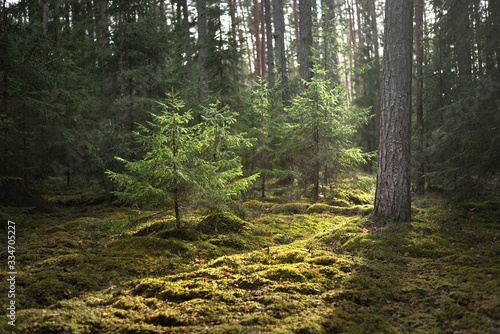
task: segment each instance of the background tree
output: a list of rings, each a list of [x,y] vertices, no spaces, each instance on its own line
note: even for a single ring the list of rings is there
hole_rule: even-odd
[[[426,81],[424,110],[428,110],[426,126],[426,151],[428,158],[426,180],[431,188],[449,191],[450,199],[462,201],[473,198],[489,196],[498,192],[498,182],[500,178],[499,134],[498,128],[500,109],[496,96],[499,92],[498,56],[494,49],[498,50],[499,37],[491,29],[498,28],[500,16],[497,1],[480,2],[458,1],[447,3],[437,3],[433,8],[436,19],[431,23],[435,33],[428,38],[428,63],[424,70],[424,77]],[[459,22],[467,26],[457,27]]]
[[[292,100],[291,105],[288,110],[293,118],[294,135],[293,139],[294,153],[297,157],[298,168],[301,174],[301,181],[306,188],[313,184],[312,201],[318,202],[320,191],[320,183],[321,171],[326,171],[324,176],[328,180],[330,175],[338,176],[364,162],[365,157],[358,148],[354,148],[351,141],[357,127],[366,121],[366,113],[348,107],[347,103],[342,97],[344,88],[330,79],[325,70],[315,69],[313,78],[306,85],[306,90]]]
[[[424,91],[423,86],[424,40],[423,22],[424,18],[424,0],[415,0],[415,39],[416,61],[416,130],[417,140],[415,153],[417,166],[416,177],[416,191],[420,194],[424,193],[425,185],[425,181],[424,177],[425,173],[424,138],[423,100],[423,95]]]
[[[413,18],[413,0],[400,1],[387,0],[385,10],[383,73],[383,80],[382,107],[377,182],[374,209],[374,215],[397,221],[409,221],[411,217],[410,172],[411,163],[410,158],[411,130],[411,105]]]

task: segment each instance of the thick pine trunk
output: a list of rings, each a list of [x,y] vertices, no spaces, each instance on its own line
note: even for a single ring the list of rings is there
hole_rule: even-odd
[[[384,51],[383,62],[383,84],[379,155],[379,165],[374,210],[374,215],[396,221],[409,221],[411,217],[410,172],[411,116],[412,49],[413,0],[387,0],[385,11]]]

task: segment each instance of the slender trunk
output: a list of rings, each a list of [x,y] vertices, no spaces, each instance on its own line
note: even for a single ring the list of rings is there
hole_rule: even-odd
[[[239,33],[239,37],[240,43],[244,44],[243,45],[242,48],[246,49],[247,53],[248,62],[248,66],[247,70],[248,70],[247,74],[249,75],[245,75],[245,70],[243,64],[243,57],[239,57],[241,58],[242,66],[241,65],[242,74],[242,78],[246,78],[248,76],[250,81],[250,86],[253,87],[253,81],[252,60],[250,46],[248,40],[247,25],[244,23],[241,28],[238,29]],[[238,6],[240,9],[242,18],[244,16],[244,12],[242,2],[243,1],[239,0],[238,2]],[[237,23],[239,26],[239,21]]]
[[[314,174],[313,178],[315,179],[313,181],[314,183],[313,202],[317,202],[319,198],[320,168],[321,167],[319,157],[319,148],[320,144],[319,135],[319,120],[316,120],[316,122],[313,134],[314,152],[314,168],[313,172]]]
[[[1,111],[2,115],[9,116],[8,104],[9,100],[9,82],[8,78],[9,72],[9,53],[7,33],[8,26],[7,19],[7,15],[6,0],[3,0],[2,7],[2,22],[0,34],[0,42],[2,46],[2,54],[0,57],[2,64],[2,70],[3,74],[2,81],[2,102]]]
[[[267,51],[267,76],[270,88],[274,87],[275,83],[275,71],[273,43],[273,35],[272,20],[271,5],[270,0],[264,0],[264,4],[265,14],[264,13],[265,20],[266,30],[265,28],[266,33]]]
[[[383,69],[383,81],[382,110],[380,131],[379,164],[374,209],[374,215],[397,221],[410,221],[411,215],[410,175],[411,159],[410,151],[411,139],[411,98],[413,27],[413,0],[387,0],[385,7],[385,19]]]
[[[299,73],[303,80],[308,81],[312,80],[312,65],[313,67],[312,58],[312,47],[313,43],[312,28],[312,13],[315,1],[311,0],[299,0],[299,11],[300,33],[300,42],[299,65]],[[305,90],[305,86],[302,86],[303,90]]]
[[[264,172],[261,172],[261,197],[263,198],[267,197],[265,196],[266,188],[266,176]]]
[[[176,187],[173,192],[174,211],[175,212],[176,226],[177,228],[181,228],[181,219],[179,205],[179,197],[178,190]]]
[[[190,27],[189,20],[189,16],[187,0],[182,0],[182,18],[183,22],[184,38],[186,57],[186,64],[189,69],[191,68],[193,62],[192,60],[191,39]],[[192,75],[192,70],[191,73]]]
[[[106,0],[99,0],[99,18],[98,20],[99,32],[98,36],[100,44],[103,48],[109,45],[109,31],[108,33],[109,25],[109,17],[107,12],[108,10],[108,1]]]
[[[48,1],[44,1],[42,7],[42,32],[45,37],[48,37],[49,31],[49,27],[48,29],[49,23],[48,25],[49,19],[49,3]]]
[[[119,119],[122,119],[122,127],[123,125],[123,116],[125,113],[125,85],[126,87],[125,78],[125,35],[124,31],[125,27],[123,8],[120,7],[118,15],[118,37],[119,69],[118,77],[119,95]]]
[[[337,72],[338,65],[339,61],[337,54],[336,46],[337,42],[335,36],[335,0],[322,0],[323,20],[324,42],[324,68],[329,70],[329,75],[333,82],[338,83],[340,82]]]
[[[301,46],[300,35],[299,20],[300,22],[299,11],[299,6],[297,2],[297,0],[293,0],[293,7],[294,25],[295,33],[296,49],[297,55],[299,55]]]
[[[198,24],[198,65],[200,72],[200,83],[198,91],[198,100],[202,103],[206,100],[208,92],[209,86],[209,77],[206,63],[208,54],[207,47],[207,27],[208,23],[207,14],[207,0],[197,0]]]
[[[423,34],[423,18],[424,0],[415,0],[415,24],[416,36],[415,40],[416,48],[416,77],[417,81],[416,94],[416,110],[417,132],[417,149],[416,153],[417,159],[417,174],[416,191],[421,194],[424,193],[425,182],[424,179],[425,169],[424,146],[424,131],[423,108],[423,59],[424,55]]]
[[[362,5],[360,5],[360,1],[356,0],[355,4],[353,6],[355,5],[357,18],[357,32],[358,38],[357,42],[358,44],[356,50],[357,50],[355,58],[355,65],[354,65],[357,70],[363,62],[364,56],[365,41],[364,37],[364,33],[361,28],[364,26],[364,22],[362,22],[361,15]],[[359,97],[363,96],[365,93],[365,83],[363,82],[363,78],[360,74],[356,74],[355,84],[355,88],[356,96]]]
[[[277,62],[277,69],[283,89],[282,99],[284,102],[288,100],[287,83],[288,85],[287,65],[286,61],[285,40],[285,28],[284,13],[283,0],[272,0],[273,10],[273,16],[275,28],[275,32],[274,36],[275,42],[275,54]]]
[[[266,77],[267,73],[266,64],[266,31],[265,26],[264,9],[264,5],[261,0],[261,2],[259,6],[259,19],[260,25],[261,43],[260,48],[261,70],[261,74],[263,78]]]
[[[231,20],[231,38],[234,40],[236,40],[237,23],[236,16],[237,7],[236,6],[236,0],[229,0],[229,12]],[[183,0],[186,1],[188,0]]]
[[[353,51],[353,45],[356,43],[356,39],[354,27],[354,20],[353,9],[351,5],[350,0],[347,0],[348,19],[349,23],[348,47],[348,48]],[[353,98],[355,97],[356,93],[354,86],[353,74],[352,74],[354,67],[355,62],[352,51],[349,51],[349,72],[350,74],[348,78],[348,89],[350,92],[350,97]],[[347,71],[346,74],[347,76]]]
[[[258,0],[253,0],[253,16],[255,44],[254,43],[255,65],[255,71],[257,76],[260,77],[263,75],[262,70],[261,47],[260,20],[260,14]]]

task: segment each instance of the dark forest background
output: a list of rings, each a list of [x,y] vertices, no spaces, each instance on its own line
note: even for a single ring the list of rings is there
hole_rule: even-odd
[[[102,189],[116,190],[105,171],[122,172],[125,166],[114,157],[133,161],[142,159],[145,153],[134,134],[161,112],[157,102],[163,102],[166,93],[175,92],[184,105],[178,114],[192,113],[189,126],[207,122],[207,109],[222,117],[228,133],[241,135],[252,144],[223,147],[239,157],[244,175],[260,174],[255,196],[265,196],[268,179],[297,185],[315,201],[327,191],[329,185],[347,174],[376,172],[380,112],[383,2],[371,0],[233,0],[225,1],[25,0],[10,2],[3,0],[1,9],[0,50],[1,107],[0,112],[0,198],[2,205],[37,206],[36,184],[50,177],[64,177],[67,184],[91,183]],[[456,200],[493,196],[499,192],[500,174],[500,0],[458,0],[425,2],[417,0],[415,6],[412,175],[415,192],[438,189]]]

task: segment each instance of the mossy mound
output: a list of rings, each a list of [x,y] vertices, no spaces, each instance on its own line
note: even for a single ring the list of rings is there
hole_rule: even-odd
[[[222,213],[218,213],[206,216],[199,223],[195,228],[200,231],[206,234],[214,234],[237,233],[242,231],[249,224],[237,216],[227,212]]]
[[[269,202],[265,202],[256,200],[251,200],[243,203],[243,207],[249,210],[257,211],[261,213],[266,211],[271,208],[274,204]]]
[[[336,188],[326,197],[325,202],[330,205],[334,206],[343,207],[349,207],[353,205],[360,205],[371,204],[373,201],[373,192],[357,188]]]
[[[193,228],[185,227],[187,228],[178,228],[166,230],[162,231],[157,234],[158,237],[166,239],[172,238],[187,241],[197,241],[201,240],[201,238],[202,234],[197,230]]]
[[[306,212],[310,205],[311,204],[305,203],[287,203],[285,204],[277,204],[273,205],[270,209],[271,212],[275,214],[302,214]]]
[[[340,206],[336,206],[323,203],[317,203],[308,207],[306,212],[310,214],[315,213],[328,213],[340,215],[367,215],[372,211],[373,207],[370,205],[363,205],[345,206],[347,207]]]

